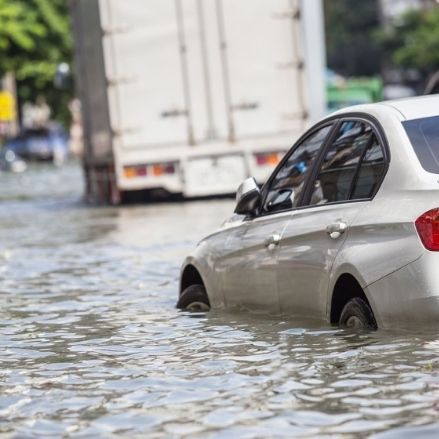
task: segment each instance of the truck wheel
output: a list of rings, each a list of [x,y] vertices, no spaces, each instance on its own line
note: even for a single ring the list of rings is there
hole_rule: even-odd
[[[361,329],[368,329],[377,330],[377,324],[372,311],[370,307],[362,298],[357,297],[348,301],[344,307],[341,314],[339,321],[339,326],[343,327]]]
[[[199,284],[188,286],[182,293],[176,305],[177,309],[182,309],[190,311],[210,311],[210,303],[204,287]]]

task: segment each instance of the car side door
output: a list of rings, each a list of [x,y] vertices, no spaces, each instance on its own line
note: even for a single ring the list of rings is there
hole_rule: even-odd
[[[297,206],[302,197],[306,179],[310,176],[313,165],[317,160],[326,139],[332,127],[330,123],[325,126],[311,132],[307,135],[294,146],[279,165],[263,190],[266,209],[260,208],[260,214],[253,218],[248,218],[239,225],[230,229],[225,244],[223,255],[216,265],[216,271],[221,273],[223,293],[227,307],[243,307],[276,313],[280,311],[276,268],[278,252],[278,247],[291,214],[291,210]]]
[[[326,149],[320,163],[308,184],[307,190],[301,206],[293,212],[284,230],[283,237],[278,253],[277,265],[279,296],[281,312],[306,317],[324,318],[326,316],[327,294],[330,272],[336,256],[348,234],[349,228],[355,218],[368,202],[375,192],[380,181],[384,166],[374,167],[375,174],[367,161],[372,155],[378,165],[384,165],[384,151],[377,131],[369,121],[350,119],[340,121],[333,136]]]

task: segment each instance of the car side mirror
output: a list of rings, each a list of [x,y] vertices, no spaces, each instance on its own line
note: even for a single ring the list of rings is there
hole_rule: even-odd
[[[238,188],[236,196],[236,207],[234,213],[242,215],[248,215],[246,214],[254,215],[260,202],[261,194],[260,190],[254,178],[250,177],[245,180]]]

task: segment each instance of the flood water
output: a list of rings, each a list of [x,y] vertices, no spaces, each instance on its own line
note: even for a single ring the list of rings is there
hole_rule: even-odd
[[[206,233],[216,228],[233,209],[233,201],[229,200],[108,208],[87,207],[81,202],[82,186],[81,172],[77,164],[58,169],[44,166],[31,169],[23,175],[0,175],[0,438],[53,437],[126,437],[171,438],[364,437],[387,438],[439,437],[439,335],[435,333],[393,332],[357,333],[285,319],[226,313],[191,314],[175,310],[179,268],[185,254]]]

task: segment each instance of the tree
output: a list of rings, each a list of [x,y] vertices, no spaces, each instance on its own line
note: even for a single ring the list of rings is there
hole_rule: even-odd
[[[388,31],[380,33],[378,37],[382,42],[386,50],[396,64],[406,68],[418,69],[422,74],[425,77],[439,69],[439,6],[429,10],[412,10],[402,16]]]
[[[29,11],[27,6],[20,2],[13,3],[8,0],[0,0],[0,74],[4,74],[6,71],[15,70],[19,65],[19,60],[12,55],[18,51],[27,52],[32,51],[35,47],[35,39],[45,36],[45,29],[43,25],[39,23],[35,11]]]
[[[61,92],[54,89],[53,82],[57,66],[62,62],[71,63],[72,53],[72,40],[69,25],[68,7],[66,0],[0,0],[0,76],[8,71],[14,72],[17,80],[18,97],[22,101],[35,101],[39,95],[43,95],[51,107],[55,116],[65,121],[68,116],[67,103],[72,93],[72,87],[65,91]]]
[[[325,21],[328,63],[328,67],[345,76],[367,76],[379,74],[381,66],[381,48],[373,36],[380,24],[379,17],[378,4],[376,0],[361,1],[357,0],[325,0]]]

